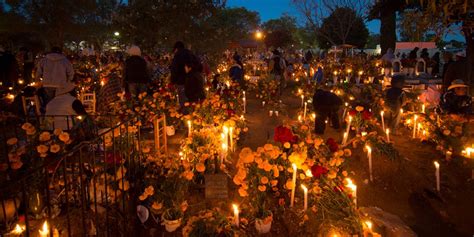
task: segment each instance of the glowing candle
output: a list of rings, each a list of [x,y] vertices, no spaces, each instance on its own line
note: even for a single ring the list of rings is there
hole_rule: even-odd
[[[382,127],[383,130],[385,130],[384,117],[384,113],[383,109],[380,113],[381,117]]]
[[[306,211],[308,206],[308,190],[306,186],[302,184],[301,186],[304,192],[304,211]]]
[[[235,128],[231,127],[230,127],[229,131],[230,141],[230,149],[233,153],[234,150],[233,137],[233,129]]]
[[[278,117],[279,115],[279,111],[275,111],[275,116]]]
[[[343,140],[342,145],[345,146],[347,141],[348,135],[348,134],[346,131],[343,135]]]
[[[425,113],[425,104],[422,104],[422,113]]]
[[[292,165],[293,169],[292,185],[291,198],[290,203],[290,207],[293,207],[294,205],[295,190],[296,184],[297,168],[296,164],[293,163]]]
[[[416,137],[417,122],[417,115],[414,116],[414,120],[413,135],[413,139],[417,138]]]
[[[369,178],[371,182],[373,181],[372,166],[372,152],[371,147],[367,145],[366,147],[367,151],[368,160],[369,164]]]
[[[352,116],[349,116],[349,119],[348,124],[346,129],[346,133],[349,134],[350,129],[352,120]]]
[[[48,236],[50,231],[49,232],[49,227],[47,222],[46,220],[42,226],[42,228],[38,230],[40,237],[46,237]]]
[[[304,102],[304,108],[303,119],[305,122],[306,118],[306,114],[307,106],[307,102]]]
[[[390,138],[389,134],[390,130],[387,128],[386,130],[386,134],[387,142],[390,142]]]
[[[262,101],[262,107],[266,106],[265,105],[265,101]]]
[[[440,166],[439,164],[436,160],[434,163],[436,169],[435,173],[436,179],[436,189],[439,193],[440,191],[440,168],[439,170]]]
[[[301,107],[303,107],[304,103],[304,97],[306,96],[302,95],[301,96]]]
[[[243,113],[246,113],[246,93],[244,90],[243,95]]]
[[[239,227],[239,209],[237,205],[235,204],[233,204],[234,220],[234,225],[238,227]]]
[[[300,114],[298,117],[298,121],[301,122],[302,122],[302,118]]]
[[[192,135],[192,122],[189,120],[187,121],[188,125],[188,137],[191,137]]]
[[[352,192],[351,194],[354,200],[354,204],[355,204],[357,208],[357,186],[352,182],[353,181],[349,178],[346,179],[347,184],[346,187],[348,187]]]
[[[316,118],[316,114],[314,113],[312,113],[312,117],[314,121]]]
[[[18,235],[22,236],[20,235],[25,231],[26,227],[24,225],[16,224],[15,228],[10,232],[10,234],[14,235]]]

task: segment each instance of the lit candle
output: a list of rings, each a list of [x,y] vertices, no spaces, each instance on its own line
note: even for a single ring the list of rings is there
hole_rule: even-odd
[[[312,113],[312,117],[314,121],[316,118],[316,114],[314,113]]]
[[[243,112],[246,113],[246,93],[247,92],[243,91]]]
[[[386,134],[387,142],[390,142],[389,132],[390,132],[388,128],[386,130]]]
[[[347,184],[346,187],[348,187],[352,192],[351,194],[354,199],[354,203],[357,208],[357,186],[352,182],[353,181],[349,178],[346,179]]]
[[[294,205],[295,190],[296,184],[297,168],[296,164],[293,163],[292,165],[293,169],[292,186],[291,196],[290,207],[293,207]]]
[[[230,126],[229,132],[230,130],[229,134],[230,138],[230,149],[233,153],[234,150],[233,137],[233,129],[235,128],[231,127]]]
[[[44,224],[43,224],[41,229],[38,230],[40,237],[46,237],[48,236],[50,231],[49,232],[49,227],[47,221],[45,220]]]
[[[352,120],[352,116],[349,116],[349,119],[346,130],[346,133],[349,134],[350,129]]]
[[[414,116],[414,120],[413,135],[413,139],[417,138],[416,137],[417,122],[417,115]]]
[[[348,105],[347,101],[345,104],[345,106],[343,112],[342,118],[344,119],[345,117]]]
[[[301,107],[303,107],[304,103],[304,97],[306,96],[302,95],[301,96]]]
[[[308,206],[308,190],[306,186],[302,184],[301,186],[304,192],[304,211],[306,211]]]
[[[347,141],[348,135],[348,134],[346,131],[343,135],[343,140],[342,145],[345,146]]]
[[[228,148],[229,141],[228,143],[229,129],[227,126],[223,126],[224,139],[223,141]]]
[[[188,137],[191,137],[192,135],[192,122],[189,120],[187,121],[188,125]]]
[[[265,105],[265,101],[262,101],[262,107],[266,106]]]
[[[445,158],[448,160],[450,160],[452,155],[452,152],[450,151],[446,151]]]
[[[302,122],[302,118],[300,114],[298,117],[298,121],[301,122]]]
[[[226,157],[228,149],[228,147],[226,143],[222,143],[222,148],[221,159],[221,163],[223,163]]]
[[[269,113],[270,118],[273,114],[273,110],[270,110]]]
[[[440,191],[440,168],[439,170],[440,166],[439,164],[436,160],[434,163],[436,170],[435,174],[436,178],[436,189],[439,193]]]
[[[403,115],[404,110],[402,109],[400,109],[400,114]]]
[[[385,130],[384,117],[384,113],[383,109],[380,113],[381,117],[382,127],[383,130]]]
[[[239,209],[237,205],[235,204],[233,204],[234,220],[234,225],[238,227],[239,227]]]
[[[369,177],[370,181],[373,181],[372,166],[372,152],[371,147],[367,145],[366,147],[367,151],[368,160],[369,164]]]
[[[425,104],[422,104],[422,113],[425,113]]]
[[[21,236],[21,234],[25,231],[26,227],[24,225],[16,224],[15,228],[10,232],[10,234],[14,235],[18,235]]]
[[[303,119],[305,122],[306,118],[306,114],[307,106],[307,102],[304,102],[304,108]]]

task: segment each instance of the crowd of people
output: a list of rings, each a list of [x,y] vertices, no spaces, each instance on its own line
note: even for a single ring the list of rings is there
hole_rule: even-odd
[[[65,55],[60,47],[54,47],[42,57],[35,58],[28,49],[22,48],[16,56],[0,48],[1,82],[4,87],[12,87],[20,84],[29,85],[16,98],[12,107],[19,114],[24,114],[20,96],[37,94],[41,102],[41,112],[46,115],[83,115],[87,113],[77,96],[79,91],[83,91],[85,87],[79,88],[82,81],[89,81],[92,73],[101,78],[101,86],[98,91],[97,108],[98,113],[110,112],[110,104],[119,99],[116,95],[122,94],[122,98],[136,98],[143,92],[151,91],[152,84],[162,86],[159,81],[169,76],[170,83],[177,89],[178,100],[181,107],[187,102],[198,103],[206,98],[205,88],[207,84],[215,88],[221,83],[219,72],[212,75],[206,55],[197,55],[185,47],[184,42],[179,41],[174,44],[171,52],[157,56],[143,55],[141,49],[135,45],[130,46],[124,53],[118,52],[112,53],[96,54],[90,50],[83,50],[82,55],[72,54]],[[293,77],[297,65],[305,72],[307,84],[315,83],[321,85],[320,89],[316,90],[313,97],[315,114],[320,118],[315,126],[317,133],[324,133],[326,120],[331,121],[332,127],[339,128],[340,122],[336,116],[342,105],[342,100],[334,93],[324,88],[324,85],[331,84],[331,74],[324,71],[324,61],[328,55],[320,54],[316,58],[311,50],[299,54],[291,53],[285,54],[283,50],[275,49],[271,52],[257,52],[240,55],[237,51],[233,53],[229,51],[225,52],[223,61],[226,61],[228,77],[242,88],[246,86],[245,75],[256,71],[250,65],[244,66],[244,61],[255,60],[264,62],[266,71],[278,83],[278,93],[280,97],[289,80]],[[465,62],[465,55],[458,53],[454,61],[447,53],[443,54],[444,64],[440,64],[440,53],[435,53],[430,59],[428,50],[415,48],[407,55],[395,55],[391,48],[379,59],[387,66],[396,58],[416,60],[420,57],[433,64],[432,74],[443,78],[443,87],[441,91],[429,84],[421,99],[428,100],[438,108],[438,113],[457,114],[472,114],[472,103],[465,80],[467,74],[461,69]],[[390,126],[395,133],[400,119],[400,110],[406,102],[404,89],[405,75],[393,75],[390,88],[385,91],[385,105],[388,115],[391,119]],[[74,66],[83,61],[93,63],[95,70],[84,71]],[[367,61],[369,59],[362,51],[358,56]],[[110,72],[106,77],[99,75],[103,71]],[[339,63],[345,62],[343,57]]]

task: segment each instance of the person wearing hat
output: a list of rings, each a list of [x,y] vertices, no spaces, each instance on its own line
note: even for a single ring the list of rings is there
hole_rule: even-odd
[[[141,55],[141,51],[139,47],[133,44],[127,51],[129,57],[126,59],[124,69],[124,81],[125,85],[124,86],[128,91],[131,95],[137,97],[141,93],[146,92],[148,84],[152,81],[150,77],[147,63]]]
[[[449,63],[449,65],[444,73],[443,82],[443,89],[446,91],[449,86],[450,88],[450,86],[454,80],[462,78],[467,78],[468,72],[468,63],[466,59],[466,55],[464,51],[463,51],[456,53],[456,61]]]
[[[442,95],[440,103],[440,108],[443,113],[450,114],[458,114],[463,115],[472,114],[473,110],[472,109],[472,101],[471,97],[467,95],[467,91],[468,87],[464,82],[464,81],[460,79],[455,79],[448,88],[448,91]]]
[[[75,90],[75,85],[71,83],[65,83],[59,86],[56,91],[56,95],[46,106],[46,111],[45,116],[54,116],[54,128],[60,128],[63,130],[69,130],[73,128],[73,122],[75,115],[88,115],[84,107],[80,100],[77,99],[77,94]]]
[[[401,109],[406,103],[406,96],[403,90],[405,79],[403,75],[394,75],[391,81],[391,87],[385,91],[385,96],[384,105],[387,117],[388,117],[389,124],[392,134],[397,134],[397,130],[401,117]]]
[[[51,52],[47,54],[45,58],[40,61],[37,67],[35,80],[36,79],[38,83],[40,78],[43,78],[42,82],[42,86],[44,87],[47,97],[45,103],[46,104],[55,97],[57,93],[56,90],[62,85],[68,83],[72,83],[74,76],[74,70],[72,64],[62,52],[62,49],[59,47],[52,47]]]
[[[234,82],[240,83],[239,84],[241,88],[243,87],[244,79],[244,69],[243,65],[241,61],[241,56],[236,53],[233,56],[233,58],[234,64],[230,67],[229,72],[229,76],[232,80]]]

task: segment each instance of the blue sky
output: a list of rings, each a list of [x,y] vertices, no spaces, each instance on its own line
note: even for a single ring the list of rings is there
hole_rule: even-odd
[[[303,24],[304,22],[301,18],[295,6],[292,5],[291,0],[228,0],[227,5],[229,7],[244,7],[250,10],[258,12],[260,15],[262,22],[272,19],[279,18],[282,14],[287,13],[298,18],[299,23]],[[374,20],[366,23],[367,27],[371,33],[379,33],[380,27],[380,20]],[[464,41],[464,37],[459,33],[454,34],[450,34],[445,37],[445,40],[449,40],[453,39],[461,41]],[[458,33],[460,31],[454,30]]]

